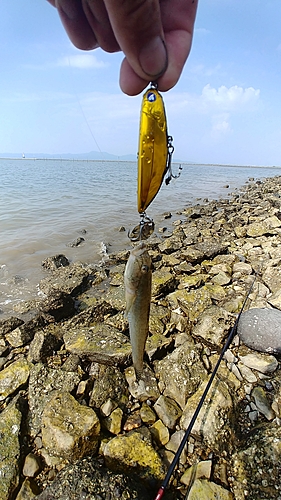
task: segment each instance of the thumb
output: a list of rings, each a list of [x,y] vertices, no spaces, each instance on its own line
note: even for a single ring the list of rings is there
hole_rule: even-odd
[[[145,80],[151,80],[155,79],[164,73],[168,64],[167,53],[165,44],[159,4],[159,0],[104,0],[107,11],[114,34],[121,49],[124,53],[129,64],[137,75]]]

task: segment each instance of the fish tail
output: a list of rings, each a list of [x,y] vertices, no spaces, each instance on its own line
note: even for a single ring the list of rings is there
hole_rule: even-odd
[[[143,364],[142,362],[142,367],[140,368],[138,367],[137,369],[135,365],[134,366],[136,376],[136,380],[138,383],[142,375],[143,371]]]

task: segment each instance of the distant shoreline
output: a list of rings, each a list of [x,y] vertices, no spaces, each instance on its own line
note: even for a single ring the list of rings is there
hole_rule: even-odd
[[[50,157],[42,157],[44,158],[36,157],[24,157],[26,158],[18,157],[0,157],[0,160],[24,161],[28,160],[29,161],[62,161],[85,162],[116,162],[131,163],[138,160],[109,159],[86,159],[72,158]],[[179,164],[188,166],[190,165],[194,166],[213,167],[239,168],[247,168],[252,169],[256,168],[265,169],[271,168],[276,170],[281,169],[281,166],[272,166],[268,165],[264,166],[254,165],[246,165],[224,164],[203,163],[180,161],[174,161],[173,164]]]

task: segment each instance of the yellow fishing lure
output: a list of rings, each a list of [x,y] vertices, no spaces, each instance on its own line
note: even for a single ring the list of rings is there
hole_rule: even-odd
[[[152,87],[145,92],[142,102],[140,124],[138,163],[138,212],[143,213],[154,199],[160,188],[167,169],[168,145],[167,122],[163,99],[156,88]]]
[[[158,193],[166,174],[167,174],[165,181],[168,185],[170,180],[181,175],[173,176],[171,169],[171,160],[174,149],[172,145],[172,137],[168,135],[165,109],[163,100],[157,89],[157,84],[152,83],[150,87],[143,96],[141,110],[139,140],[138,161],[138,195],[137,199],[138,211],[141,216],[141,223],[133,229],[129,235],[132,241],[136,241],[147,238],[153,232],[154,228],[153,220],[148,217],[145,212],[148,207]]]

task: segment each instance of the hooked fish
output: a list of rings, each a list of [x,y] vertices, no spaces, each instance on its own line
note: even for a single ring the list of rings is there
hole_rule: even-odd
[[[125,286],[126,310],[126,314],[128,318],[129,324],[130,339],[132,347],[132,355],[133,363],[136,373],[138,379],[143,371],[143,358],[145,346],[149,328],[149,319],[151,296],[152,268],[152,263],[145,243],[142,242],[131,251],[125,270],[124,278]]]

